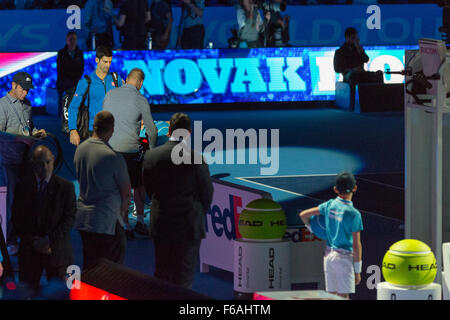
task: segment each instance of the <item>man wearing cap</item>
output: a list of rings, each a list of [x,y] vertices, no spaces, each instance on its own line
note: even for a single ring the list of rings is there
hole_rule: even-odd
[[[0,131],[16,135],[32,136],[38,138],[43,138],[47,135],[44,129],[39,130],[34,127],[32,117],[32,109],[30,101],[26,97],[30,89],[34,89],[32,82],[32,78],[27,72],[17,72],[13,77],[12,88],[5,96],[0,99]],[[8,193],[7,196],[7,240],[8,250],[12,256],[17,254],[18,248],[17,237],[10,222],[14,188],[19,181],[20,177],[24,170],[23,156],[26,148],[25,144],[16,144],[9,146],[2,144],[0,148],[3,158],[3,164],[6,172]],[[11,153],[15,153],[13,157]]]
[[[362,262],[362,247],[360,237],[360,233],[363,229],[361,214],[357,209],[353,207],[352,198],[353,194],[357,189],[356,181],[353,175],[348,172],[343,172],[337,175],[335,186],[332,188],[338,197],[330,200],[316,207],[301,212],[300,217],[307,228],[312,232],[310,226],[310,217],[322,215],[325,217],[325,222],[327,237],[327,246],[324,258],[324,268],[326,291],[348,299],[350,294],[355,293],[355,285],[359,284],[361,280]]]
[[[29,136],[32,135],[36,137],[45,137],[46,133],[44,129],[39,130],[34,128],[32,118],[32,110],[30,101],[26,97],[30,89],[34,89],[31,76],[25,72],[17,72],[13,78],[11,90],[7,94],[7,95],[0,99],[0,131],[4,131],[12,134]]]

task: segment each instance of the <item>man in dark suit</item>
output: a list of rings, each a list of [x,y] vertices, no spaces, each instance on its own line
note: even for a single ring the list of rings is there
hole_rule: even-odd
[[[67,267],[72,264],[73,257],[70,232],[74,223],[76,212],[76,198],[73,183],[53,174],[54,156],[47,147],[40,145],[32,151],[30,162],[32,170],[16,187],[12,211],[12,220],[20,240],[19,257],[19,281],[25,283],[33,290],[38,290],[41,276],[44,269],[48,280],[53,279],[65,280]]]
[[[198,259],[201,240],[205,237],[205,215],[211,204],[213,192],[213,188],[208,166],[201,156],[189,150],[184,140],[180,141],[177,137],[181,131],[185,139],[191,131],[191,122],[188,116],[182,113],[176,113],[171,117],[169,128],[170,139],[166,144],[147,151],[144,161],[144,182],[147,193],[152,199],[150,222],[150,234],[153,239],[155,247],[155,260],[156,268],[154,276],[159,278],[190,289],[193,282]],[[179,156],[183,157],[181,164]]]

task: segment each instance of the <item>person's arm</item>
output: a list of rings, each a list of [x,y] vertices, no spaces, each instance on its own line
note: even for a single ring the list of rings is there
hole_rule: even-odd
[[[114,22],[118,28],[124,27],[123,26],[125,23],[126,19],[126,15],[122,14],[121,14],[117,17],[113,17],[114,21]]]
[[[168,19],[168,24],[164,32],[162,37],[164,40],[168,40],[170,36],[172,28],[173,20],[172,13],[169,11],[166,16]]]
[[[196,177],[197,181],[197,187],[199,200],[203,207],[205,215],[206,214],[211,204],[213,196],[214,191],[208,165],[204,159],[202,159],[203,163],[199,165],[196,165],[197,169],[197,173]]]
[[[314,216],[320,215],[320,212],[319,207],[314,207],[300,212],[299,216],[304,224],[305,224],[305,226],[309,227],[310,223],[310,219],[313,215]]]
[[[335,52],[333,64],[334,64],[334,69],[336,73],[342,73],[344,72],[344,68],[343,63],[344,63],[342,55],[340,50],[336,50]]]
[[[76,208],[77,210],[76,201],[76,196],[74,186],[72,182],[68,185],[66,197],[64,198],[63,214],[54,230],[49,233],[49,237],[52,242],[65,236],[70,233],[74,223],[76,216]]]
[[[352,233],[353,239],[353,260],[355,268],[355,284],[357,285],[360,283],[361,279],[361,270],[357,270],[357,268],[360,269],[362,268],[362,246],[360,238],[360,232],[358,231],[359,232],[354,232]]]
[[[237,20],[238,28],[239,30],[245,26],[246,24],[246,18],[247,20],[246,14],[243,8],[241,6],[239,7],[238,7],[236,12],[237,16]]]
[[[115,181],[116,181],[120,195],[121,199],[121,213],[123,217],[125,222],[128,222],[128,218],[127,215],[130,203],[131,195],[131,186],[127,166],[125,160],[121,154],[117,154],[117,165],[114,167],[117,168],[114,172]]]
[[[153,173],[153,159],[151,154],[153,150],[149,150],[145,153],[143,165],[144,186],[148,197],[151,199],[154,191],[152,183],[153,183],[152,175]]]
[[[195,5],[197,4],[190,1],[192,0],[183,0],[184,4],[188,7],[190,7],[197,16],[202,17],[203,15],[203,9],[201,5],[199,6]]]
[[[367,55],[365,51],[361,45],[358,37],[358,39],[353,42],[355,43],[353,43],[356,49],[356,50],[360,56],[360,58],[361,62],[357,65],[364,63],[366,63],[369,61],[369,57]]]
[[[80,142],[80,137],[77,131],[77,123],[78,111],[84,94],[87,88],[87,82],[85,78],[82,78],[78,83],[75,93],[71,102],[68,108],[68,125],[70,133],[70,143],[74,144],[74,145],[78,146]]]
[[[121,212],[125,221],[128,221],[127,217],[124,215],[128,212],[130,204],[131,196],[131,185],[128,181],[128,183],[124,183],[119,185],[119,191],[121,199]]]
[[[2,102],[0,102],[0,131],[1,131],[5,132],[7,128],[7,117],[6,112],[4,106]]]
[[[24,105],[26,105],[26,108],[24,112],[25,117],[25,121],[27,121],[27,123],[31,131],[31,135],[36,138],[45,138],[47,135],[45,129],[40,129],[40,130],[34,127],[34,124],[32,116],[32,111],[31,102],[27,99],[24,100]]]
[[[24,212],[27,212],[22,196],[17,196],[18,195],[22,195],[28,193],[22,186],[22,184],[18,184],[15,189],[13,193],[17,195],[13,198],[13,201],[11,211],[11,221],[15,231],[20,239],[23,240],[28,235],[29,223],[30,219],[24,219]]]
[[[57,71],[58,79],[62,74],[63,73],[62,66],[62,51],[59,51],[57,55]]]
[[[145,98],[142,99],[141,108],[141,113],[145,128],[149,138],[149,143],[152,149],[156,146],[158,131],[154,122],[151,112],[151,108],[149,104]]]

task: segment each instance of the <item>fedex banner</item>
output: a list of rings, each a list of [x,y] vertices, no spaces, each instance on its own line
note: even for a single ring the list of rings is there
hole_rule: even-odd
[[[151,104],[205,104],[243,102],[269,102],[335,100],[335,83],[341,77],[334,72],[333,63],[334,53],[337,47],[313,47],[306,48],[213,49],[177,51],[173,50],[161,51],[114,51],[111,71],[117,71],[124,80],[133,67],[142,69],[145,74],[145,80],[141,91]],[[35,89],[31,90],[28,97],[34,107],[42,107],[46,105],[46,89],[56,87],[56,52],[41,53],[0,53],[0,97],[9,90],[14,72],[22,69],[32,75]],[[370,60],[365,66],[366,70],[373,71],[384,70],[400,71],[404,69],[404,52],[417,46],[365,47]],[[86,74],[96,69],[94,52],[84,52]],[[400,75],[385,75],[384,83],[404,83],[404,77]]]
[[[380,29],[369,30],[366,25],[367,20],[371,16],[366,13],[368,5],[306,5],[288,6],[285,14],[290,15],[290,44],[295,47],[304,46],[340,46],[344,40],[344,30],[351,26],[357,28],[362,45],[416,45],[420,38],[442,38],[438,30],[442,23],[442,9],[435,4],[405,4],[403,5],[380,5]],[[73,11],[59,10],[1,10],[0,15],[0,52],[30,52],[57,51],[65,45],[65,36],[68,30],[67,25],[74,21]],[[206,7],[204,15],[205,33],[205,43],[213,42],[215,48],[227,48],[232,28],[237,28],[236,8],[232,6],[226,7]],[[179,21],[181,11],[179,7],[173,7],[174,26],[170,38],[169,49],[175,48]],[[76,30],[79,37],[79,44],[82,49],[86,49],[86,30],[84,26],[83,9],[79,13],[80,28]],[[114,27],[114,35],[116,48],[120,48],[119,35]]]
[[[241,237],[238,230],[238,219],[241,212],[249,202],[262,198],[272,198],[269,193],[262,191],[219,180],[213,179],[213,183],[214,191],[212,203],[205,218],[205,223],[206,237],[202,242],[200,250],[200,260],[202,271],[206,273],[209,265],[232,272],[233,271],[234,247],[234,240]]]

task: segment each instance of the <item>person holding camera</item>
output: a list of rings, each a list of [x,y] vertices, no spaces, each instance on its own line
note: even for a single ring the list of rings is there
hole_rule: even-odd
[[[264,40],[262,41],[267,22],[270,20],[270,11],[265,11],[265,22],[262,18],[256,0],[239,0],[239,4],[237,9],[238,36],[240,43],[240,47],[244,47],[253,48],[262,47],[264,43]]]

